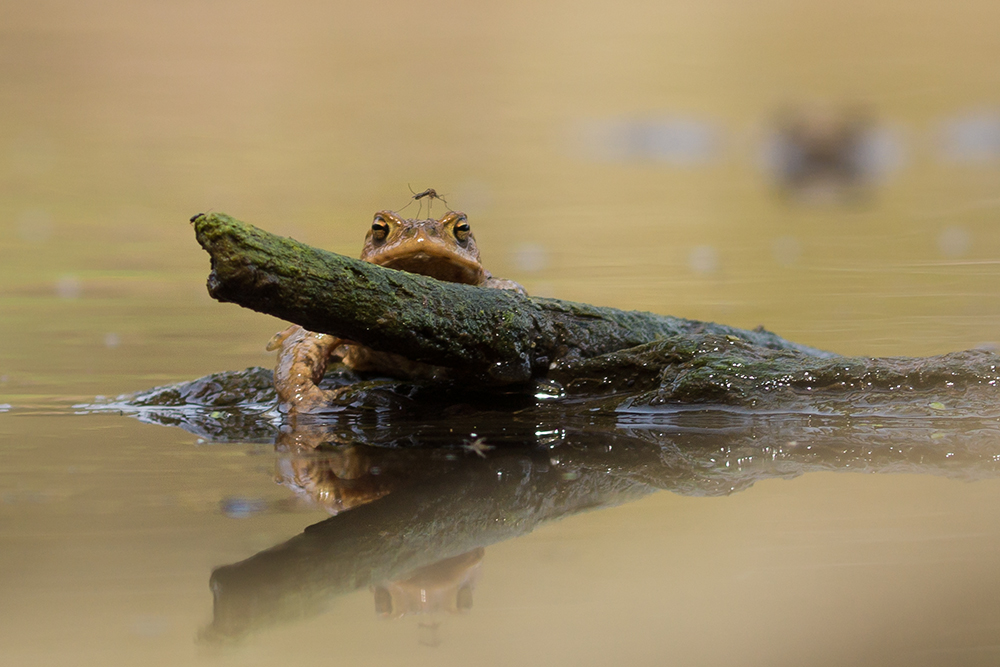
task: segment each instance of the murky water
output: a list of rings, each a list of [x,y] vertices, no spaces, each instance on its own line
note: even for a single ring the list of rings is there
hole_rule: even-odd
[[[411,440],[428,448],[415,458],[364,449],[313,460],[269,443],[214,443],[186,431],[112,414],[76,414],[80,402],[271,361],[262,346],[282,323],[208,298],[203,285],[209,267],[186,219],[209,208],[338,252],[356,254],[373,211],[405,206],[410,191],[434,187],[471,218],[487,267],[543,295],[770,329],[804,344],[854,355],[928,355],[1000,342],[1000,80],[999,6],[985,3],[692,3],[403,4],[54,2],[0,6],[0,607],[0,655],[4,664],[265,664],[317,660],[356,664],[996,664],[1000,659],[1000,500],[995,423],[806,422],[624,419],[598,444],[585,422],[528,424],[457,414],[452,429],[415,423]],[[382,499],[335,515],[309,498],[310,480],[348,477],[355,456],[384,471],[382,482],[337,486],[341,503],[383,493]],[[399,424],[366,424],[359,436],[409,437]],[[477,453],[465,447],[484,434],[504,447]]]

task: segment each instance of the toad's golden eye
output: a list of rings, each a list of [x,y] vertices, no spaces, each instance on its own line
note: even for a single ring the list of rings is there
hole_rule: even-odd
[[[372,225],[372,236],[375,241],[384,241],[389,232],[389,226],[387,222],[380,217],[376,217]]]
[[[468,240],[471,230],[470,226],[465,218],[463,217],[454,225],[454,234],[457,240],[464,242]]]

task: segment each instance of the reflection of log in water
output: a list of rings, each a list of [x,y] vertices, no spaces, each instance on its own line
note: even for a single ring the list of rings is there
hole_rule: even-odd
[[[446,476],[418,481],[370,504],[346,512],[308,528],[303,534],[238,564],[216,569],[211,583],[215,598],[215,616],[210,632],[224,636],[241,635],[255,627],[317,611],[332,597],[381,582],[401,579],[418,568],[532,531],[540,522],[592,507],[624,502],[649,492],[649,486],[609,477],[581,484],[565,480],[540,452],[530,457],[510,450],[502,456],[485,460],[474,457]]]
[[[440,467],[441,449],[416,450],[433,462],[431,476],[421,477],[419,459],[407,459],[415,474],[410,483],[371,503],[325,520],[285,543],[212,573],[211,585],[215,596],[214,620],[205,636],[217,638],[242,636],[260,627],[317,613],[337,595],[405,578],[417,568],[530,532],[543,523],[582,511],[626,503],[661,488],[688,495],[721,495],[745,489],[761,478],[790,477],[816,470],[927,473],[970,479],[994,477],[1000,472],[1000,427],[994,420],[864,419],[792,415],[753,416],[728,413],[677,413],[668,417],[631,416],[618,423],[588,425],[585,429],[543,420],[524,425],[522,448],[496,449],[484,460],[474,456],[462,458],[447,472]],[[384,456],[388,465],[399,450],[372,448],[366,456]],[[485,437],[511,437],[508,421],[494,434],[483,428]]]

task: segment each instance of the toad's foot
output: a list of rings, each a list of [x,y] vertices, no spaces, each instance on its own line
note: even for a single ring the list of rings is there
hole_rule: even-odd
[[[338,390],[323,390],[318,385],[326,370],[329,358],[344,341],[337,337],[327,334],[310,332],[297,325],[292,326],[275,335],[267,345],[268,350],[279,349],[274,376],[275,387],[281,404],[290,412],[306,413],[320,411],[331,404],[337,398]]]

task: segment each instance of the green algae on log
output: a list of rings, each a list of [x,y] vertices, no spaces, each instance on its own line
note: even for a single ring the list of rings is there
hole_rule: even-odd
[[[812,357],[828,357],[833,355],[787,341],[765,330],[749,331],[712,323],[522,295],[513,292],[456,284],[382,267],[305,245],[292,239],[274,235],[220,213],[197,216],[193,221],[198,241],[211,256],[212,270],[207,284],[212,297],[295,322],[308,329],[340,336],[379,350],[397,353],[412,360],[460,370],[464,381],[492,386],[524,383],[547,374],[552,364],[581,360],[683,334],[732,336],[760,348],[794,351]]]
[[[836,356],[820,359],[792,351],[775,350],[753,345],[735,337],[700,334],[676,336],[585,360],[558,363],[550,372],[549,378],[563,384],[567,393],[577,396],[604,397],[590,403],[590,410],[622,412],[666,406],[709,404],[752,410],[854,415],[881,415],[943,417],[999,415],[1000,357],[986,350],[972,350],[922,358],[877,358]]]

